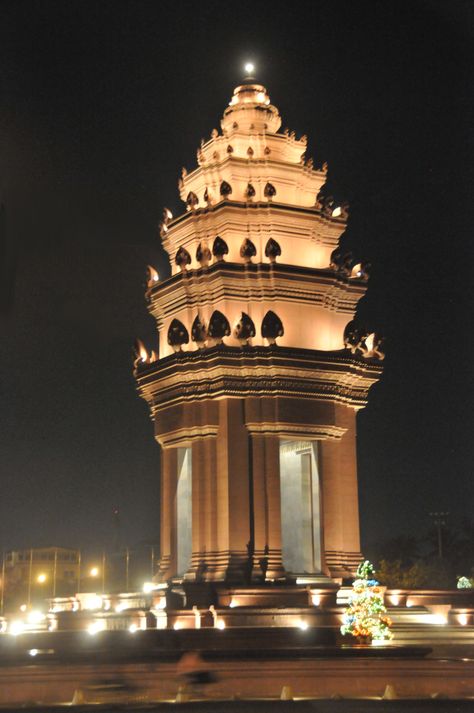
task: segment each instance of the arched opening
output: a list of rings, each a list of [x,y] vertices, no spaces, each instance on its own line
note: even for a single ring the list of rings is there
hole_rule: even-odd
[[[178,574],[184,574],[188,569],[190,565],[192,552],[192,453],[191,448],[177,448],[177,480],[176,503],[177,539],[177,570]]]
[[[286,570],[296,574],[321,572],[321,530],[320,507],[320,491],[318,461],[318,441],[302,441],[280,440],[280,481],[281,503],[282,548],[283,564]]]

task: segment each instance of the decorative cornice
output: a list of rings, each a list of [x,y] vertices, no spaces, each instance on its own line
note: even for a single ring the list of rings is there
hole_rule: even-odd
[[[329,225],[339,225],[345,228],[345,221],[335,218],[329,218],[322,215],[320,210],[316,206],[312,207],[299,206],[273,201],[271,203],[259,201],[253,202],[249,202],[226,199],[215,205],[210,205],[201,207],[191,212],[182,213],[171,220],[168,225],[169,231],[185,222],[189,222],[197,219],[201,217],[217,214],[229,208],[233,208],[258,213],[286,212],[303,215],[309,218],[319,218]]]
[[[172,448],[180,446],[188,446],[195,440],[199,440],[217,437],[218,429],[218,425],[206,425],[200,426],[184,427],[161,435],[157,439],[162,448]]]
[[[273,264],[245,264],[220,261],[206,267],[178,273],[163,281],[153,283],[147,292],[149,311],[160,322],[186,308],[196,308],[205,304],[212,305],[220,300],[227,300],[261,302],[296,302],[322,306],[330,310],[352,315],[358,302],[365,293],[367,286],[366,281],[346,277],[331,270],[296,266],[281,263]]]
[[[139,365],[136,371],[139,393],[150,404],[153,416],[156,410],[178,403],[197,401],[211,398],[261,396],[285,396],[324,400],[346,404],[359,408],[365,406],[369,387],[377,381],[381,373],[381,367],[378,362],[351,354],[346,351],[328,352],[276,347],[246,347],[238,348],[218,345],[209,349],[172,354],[150,364]]]
[[[307,423],[297,424],[278,421],[276,422],[246,422],[245,426],[251,435],[277,435],[281,438],[300,438],[305,440],[312,439],[324,440],[328,439],[339,440],[345,433],[347,429],[333,425],[326,425],[322,424],[312,425]],[[159,434],[156,438],[163,449],[190,446],[192,441],[217,438],[218,432],[218,425],[205,425],[184,427],[173,431]]]
[[[344,435],[347,429],[333,425],[323,425],[325,424],[309,425],[308,423],[298,424],[282,422],[262,422],[251,423],[246,421],[246,427],[251,434],[277,435],[282,438],[300,438],[304,440],[313,439],[333,439],[338,440]]]

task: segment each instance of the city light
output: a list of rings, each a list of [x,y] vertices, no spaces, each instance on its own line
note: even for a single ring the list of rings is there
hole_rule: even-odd
[[[173,628],[176,631],[181,629],[182,627],[181,623],[178,621],[174,623]]]
[[[226,627],[225,623],[223,619],[218,619],[216,623],[216,628],[220,630],[224,630]]]
[[[38,611],[34,610],[36,611],[32,611],[28,614],[27,619],[28,623],[33,624],[37,624],[45,620],[45,616],[42,612]]]
[[[42,573],[38,575],[37,580],[38,583],[42,584],[46,582],[47,578],[46,574]]]
[[[298,623],[298,627],[303,631],[305,631],[309,628],[309,624],[305,621],[301,621]]]
[[[102,608],[103,604],[103,600],[101,596],[94,593],[87,593],[82,599],[82,609],[87,610],[97,610]]]
[[[136,633],[138,629],[137,625],[133,623],[129,626],[129,632],[132,633]]]
[[[30,649],[28,653],[29,653],[29,655],[33,657],[37,655],[38,653],[38,649],[34,648],[32,649]]]
[[[252,75],[255,69],[255,67],[253,63],[249,62],[247,63],[246,63],[244,67],[245,71],[248,75]]]
[[[9,628],[8,630],[11,635],[16,636],[23,633],[25,629],[25,626],[23,622],[19,620],[15,620],[10,623]]]
[[[431,619],[430,620],[430,623],[438,625],[446,625],[448,620],[446,614],[436,613],[427,618]]]
[[[95,566],[91,568],[90,572],[90,576],[92,577],[96,577],[99,575],[99,571],[98,567],[95,567]]]
[[[88,633],[91,635],[95,635],[99,632],[104,630],[106,626],[105,621],[101,620],[97,620],[89,625],[87,628]]]

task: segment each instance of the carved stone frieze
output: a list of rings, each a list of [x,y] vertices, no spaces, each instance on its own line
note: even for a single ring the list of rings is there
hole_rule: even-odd
[[[137,379],[140,393],[150,404],[152,410],[181,401],[251,395],[296,396],[303,398],[320,399],[349,404],[357,408],[365,406],[369,388],[380,377],[381,367],[361,357],[347,356],[345,352],[336,353],[314,352],[307,350],[249,347],[244,352],[235,348],[222,345],[209,349],[172,355],[152,364],[137,365]]]

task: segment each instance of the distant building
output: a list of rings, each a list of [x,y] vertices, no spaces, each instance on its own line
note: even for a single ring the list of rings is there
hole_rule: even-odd
[[[80,550],[57,547],[46,547],[7,551],[5,555],[5,600],[11,606],[19,602],[26,603],[32,600],[41,600],[50,596],[71,594],[76,592],[80,570]]]

